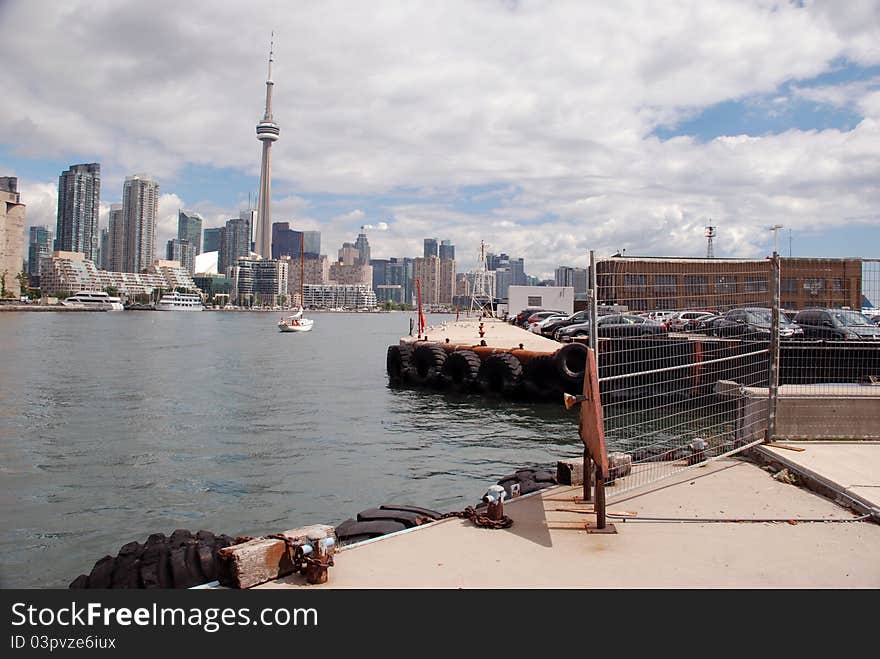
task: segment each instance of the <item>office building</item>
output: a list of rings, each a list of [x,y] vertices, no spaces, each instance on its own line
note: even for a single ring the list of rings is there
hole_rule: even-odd
[[[354,246],[357,251],[357,255],[355,259],[355,265],[360,265],[365,266],[370,264],[370,246],[367,237],[362,228],[361,232],[357,237]]]
[[[303,231],[302,233],[304,245],[304,250],[306,258],[312,257],[317,258],[320,256],[321,246],[321,235],[319,231]]]
[[[300,258],[303,250],[303,233],[299,231],[291,230],[288,222],[274,222],[272,225],[272,259],[278,259],[286,256]]]
[[[125,272],[143,272],[151,265],[155,258],[156,221],[158,212],[159,184],[144,173],[126,177],[124,184],[122,205],[125,247]]]
[[[338,252],[338,262],[343,265],[350,266],[354,266],[359,257],[359,253],[358,250],[353,243],[345,242]]]
[[[220,250],[222,235],[225,231],[225,227],[217,227],[215,228],[206,228],[203,232],[203,253],[211,252]]]
[[[372,266],[355,264],[348,265],[341,263],[334,263],[329,265],[329,279],[330,283],[343,284],[347,285],[362,284],[372,287]]]
[[[38,287],[40,278],[40,270],[41,260],[46,257],[51,256],[52,250],[52,232],[47,226],[31,226],[29,232],[28,257],[28,275],[31,286]]]
[[[452,304],[455,293],[456,267],[456,262],[453,258],[441,259],[439,261],[438,298],[439,304]]]
[[[201,216],[190,211],[183,210],[179,210],[178,223],[178,239],[187,241],[197,255],[201,253],[202,241],[202,228],[203,220]]]
[[[18,297],[19,291],[19,285],[16,277],[22,270],[22,256],[24,248],[25,232],[25,205],[20,202],[20,195],[17,189],[17,177],[0,177],[0,275],[3,279],[5,297]]]
[[[59,176],[58,193],[57,220],[55,239],[55,249],[59,250],[84,253],[86,259],[93,261],[97,258],[99,236],[98,223],[100,204],[101,180],[100,163],[73,165]]]

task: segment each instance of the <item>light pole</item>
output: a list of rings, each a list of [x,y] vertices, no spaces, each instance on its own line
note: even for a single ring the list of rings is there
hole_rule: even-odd
[[[774,232],[774,248],[773,253],[774,255],[778,253],[778,230],[784,227],[782,226],[784,225],[776,224],[768,228]]]

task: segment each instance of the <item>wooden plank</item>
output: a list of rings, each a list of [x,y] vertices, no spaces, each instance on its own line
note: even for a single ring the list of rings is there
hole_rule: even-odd
[[[232,588],[248,588],[284,576],[293,572],[294,567],[289,555],[287,544],[284,539],[262,537],[222,549],[218,552],[219,564],[219,572],[218,579],[221,585]],[[327,537],[335,537],[334,527],[327,525],[312,525],[286,531],[279,534],[295,545],[304,544],[310,535],[314,536],[323,534]]]
[[[805,451],[805,448],[801,447],[792,446],[784,444],[774,443],[770,443],[764,444],[765,446],[777,448],[799,452]]]

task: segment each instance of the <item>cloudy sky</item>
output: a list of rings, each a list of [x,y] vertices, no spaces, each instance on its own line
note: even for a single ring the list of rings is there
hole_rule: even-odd
[[[102,228],[110,204],[120,202],[125,175],[147,172],[161,185],[158,245],[175,235],[177,208],[196,210],[213,227],[238,214],[258,188],[260,151],[254,128],[263,115],[270,32],[275,30],[274,107],[282,138],[273,147],[273,220],[322,233],[322,251],[331,257],[366,224],[374,258],[421,255],[424,237],[453,240],[460,269],[472,267],[482,239],[492,251],[525,258],[527,273],[545,278],[559,265],[586,266],[591,248],[600,257],[625,249],[631,255],[704,256],[706,225],[716,226],[716,257],[764,257],[774,248],[770,225],[781,224],[777,242],[782,255],[880,257],[880,0],[780,2],[758,1],[462,1],[184,2],[109,0],[0,0],[0,90],[0,175],[17,175],[29,225],[55,225],[58,175],[72,163],[98,162],[102,165]]]

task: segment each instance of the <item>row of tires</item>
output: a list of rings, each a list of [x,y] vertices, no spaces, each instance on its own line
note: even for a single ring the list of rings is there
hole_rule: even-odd
[[[414,385],[441,389],[446,388],[463,392],[479,392],[538,400],[557,399],[562,392],[578,393],[582,391],[587,352],[586,347],[578,343],[567,344],[555,352],[532,357],[523,363],[513,354],[506,352],[491,353],[482,358],[476,351],[464,349],[448,351],[440,344],[423,342],[394,344],[388,348],[386,364],[391,385]]]

